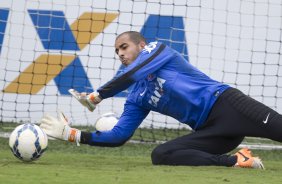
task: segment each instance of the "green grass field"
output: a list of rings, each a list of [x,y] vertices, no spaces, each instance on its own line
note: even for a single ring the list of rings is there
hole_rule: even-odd
[[[8,139],[0,138],[0,183],[6,184],[10,183],[14,184],[18,183],[22,184],[59,183],[71,183],[73,184],[78,183],[82,184],[87,183],[102,183],[139,184],[158,183],[162,184],[193,183],[202,184],[213,183],[217,184],[224,183],[239,183],[250,184],[281,183],[282,179],[281,173],[282,167],[282,151],[263,151],[253,150],[254,154],[260,155],[264,162],[266,170],[261,170],[219,167],[199,167],[177,166],[152,166],[150,159],[150,154],[152,150],[156,145],[150,144],[133,144],[128,143],[121,147],[115,148],[111,148],[93,147],[85,145],[78,147],[74,144],[61,141],[49,141],[48,149],[40,159],[34,162],[28,163],[24,163],[13,156],[8,146]]]

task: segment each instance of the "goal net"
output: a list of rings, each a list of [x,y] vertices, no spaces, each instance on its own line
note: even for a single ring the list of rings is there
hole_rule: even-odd
[[[31,0],[22,1],[12,0],[1,0],[0,5],[0,86],[2,90],[0,94],[0,118],[3,126],[7,122],[30,122],[37,123],[44,113],[56,114],[57,109],[62,110],[71,120],[74,126],[80,126],[91,127],[102,113],[114,112],[120,115],[123,109],[123,105],[130,88],[118,94],[114,97],[103,101],[93,113],[82,107],[75,99],[71,97],[67,90],[73,88],[79,91],[92,92],[124,69],[114,51],[114,40],[117,35],[128,30],[140,31],[148,41],[161,41],[183,54],[186,59],[202,71],[214,79],[228,84],[241,90],[248,95],[282,113],[282,65],[281,53],[282,5],[281,0],[225,0],[135,0]],[[178,122],[174,119],[157,113],[151,112],[134,135],[134,139],[147,141],[165,140],[186,133],[189,127]]]

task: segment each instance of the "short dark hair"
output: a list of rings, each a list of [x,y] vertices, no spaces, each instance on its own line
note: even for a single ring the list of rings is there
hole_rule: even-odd
[[[133,43],[138,44],[142,41],[146,43],[147,43],[146,40],[143,35],[136,31],[127,31],[125,32],[124,32],[120,34],[116,37],[116,40],[120,37],[124,35],[128,35],[130,39]]]

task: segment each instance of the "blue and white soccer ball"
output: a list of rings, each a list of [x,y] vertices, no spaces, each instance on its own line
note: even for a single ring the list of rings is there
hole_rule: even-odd
[[[44,131],[38,126],[34,124],[28,123],[17,126],[11,134],[9,140],[9,145],[13,154],[19,159],[23,161],[27,161],[27,162],[36,160],[37,159],[42,156],[42,155],[47,148],[48,142],[48,138]]]

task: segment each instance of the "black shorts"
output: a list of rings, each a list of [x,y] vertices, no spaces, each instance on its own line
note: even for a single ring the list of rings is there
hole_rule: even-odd
[[[198,130],[200,132],[204,130],[207,131],[207,130],[211,132],[210,134],[216,136],[225,136],[229,137],[238,136],[263,137],[282,142],[282,116],[278,113],[272,109],[248,96],[244,94],[239,90],[234,88],[230,88],[225,91],[219,98],[215,103],[207,119],[202,128]]]
[[[245,136],[269,138],[273,140],[282,142],[282,116],[270,108],[244,94],[236,88],[229,88],[221,95],[215,103],[207,119],[199,129],[191,133],[167,142],[162,146],[166,151],[173,152],[174,150],[185,149],[190,149],[197,150],[213,154],[222,154],[227,153],[233,150],[241,143]]]

